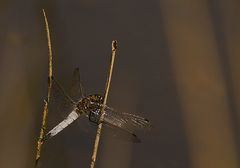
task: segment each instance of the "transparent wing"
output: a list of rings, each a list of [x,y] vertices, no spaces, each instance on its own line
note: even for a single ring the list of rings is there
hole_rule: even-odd
[[[130,132],[134,132],[134,131],[139,129],[150,128],[151,126],[149,120],[143,117],[133,114],[122,112],[117,111],[112,108],[108,107],[106,107],[105,110],[104,122],[109,123],[107,124],[113,125],[117,127],[119,127]]]
[[[140,142],[140,139],[136,136],[134,132],[137,130],[151,127],[149,120],[140,116],[128,113],[125,113],[117,111],[112,108],[106,106],[105,109],[104,121],[103,122],[106,127],[111,129],[108,129],[108,131],[112,133],[116,138],[125,140],[137,143],[138,142]]]
[[[75,104],[76,104],[72,99],[65,91],[61,85],[59,84],[55,78],[52,78],[52,96],[50,102],[51,103],[52,101],[52,105],[56,107],[55,108],[62,113],[66,113],[68,114],[75,108]]]
[[[52,86],[50,104],[50,108],[51,112],[49,116],[50,120],[49,119],[48,129],[50,129],[50,130],[45,136],[45,140],[56,135],[64,129],[69,125],[79,118],[81,116],[75,111],[76,105],[76,104],[72,98],[67,94],[63,88],[57,81],[55,78],[52,78]]]
[[[75,107],[76,106],[75,103],[69,96],[62,87],[57,81],[55,78],[52,78],[52,87],[51,92],[50,105],[50,109],[55,116],[55,117],[59,119],[57,120],[61,120],[66,117]]]
[[[79,68],[75,68],[74,72],[73,73],[72,83],[71,85],[70,92],[70,96],[75,102],[79,102],[77,101],[81,99],[80,98],[85,96],[84,90],[82,85],[80,81],[80,77]]]
[[[80,82],[79,68],[75,68],[74,72],[73,73],[72,81],[70,89],[70,94],[68,95],[67,93],[55,78],[52,78],[52,93],[51,97],[53,106],[54,106],[54,110],[56,110],[61,114],[59,115],[63,115],[63,117],[65,117],[75,108],[76,102],[78,102],[80,98],[84,96],[84,93],[83,88]]]
[[[106,134],[110,134],[109,135],[114,137],[115,138],[120,140],[127,141],[135,143],[139,143],[142,141],[132,132],[130,132],[126,130],[115,126],[110,124],[105,123],[103,126],[104,126],[104,132],[102,133]]]

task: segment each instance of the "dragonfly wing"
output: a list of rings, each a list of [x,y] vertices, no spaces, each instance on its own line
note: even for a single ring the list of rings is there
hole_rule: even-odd
[[[149,128],[150,126],[149,120],[146,119],[142,117],[132,114],[128,113],[124,113],[116,111],[113,108],[107,107],[105,109],[104,122],[103,120],[104,125],[111,129],[108,130],[113,133],[113,135],[120,139],[123,139],[129,141],[136,142],[140,142],[140,140],[134,133],[136,130],[145,128]]]
[[[121,112],[117,111],[112,108],[108,107],[105,108],[105,113],[104,120],[109,123],[115,126],[122,128],[126,130],[132,131],[132,132],[139,129],[150,128],[151,126],[149,120],[143,117],[133,114]]]
[[[57,110],[59,112],[68,114],[75,108],[75,104],[76,104],[72,99],[66,92],[63,88],[58,82],[55,78],[52,78],[52,92],[51,96],[52,96],[50,101],[51,107],[55,108],[52,110]]]
[[[108,133],[113,136],[113,137],[117,139],[126,141],[136,143],[140,143],[141,141],[134,133],[127,131],[129,130],[122,129],[111,124],[107,123],[105,123],[104,126],[104,133]]]
[[[80,101],[80,98],[85,96],[84,89],[80,81],[80,77],[79,68],[75,68],[74,72],[73,73],[72,82],[70,90],[70,96],[76,103],[79,99]]]
[[[76,107],[76,103],[71,99],[62,87],[57,81],[54,77],[52,80],[51,96],[49,104],[49,111],[50,111],[48,119],[49,121],[48,128],[52,128],[55,124],[57,122],[59,122],[66,118]]]

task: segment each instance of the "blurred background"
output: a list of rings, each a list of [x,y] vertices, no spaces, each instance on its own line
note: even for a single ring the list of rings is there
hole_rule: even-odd
[[[54,75],[65,88],[69,87],[73,70],[76,66],[80,68],[81,80],[88,94],[98,93],[103,94],[106,77],[111,51],[111,40],[118,39],[118,49],[110,91],[108,104],[120,111],[132,112],[147,117],[154,127],[149,131],[138,133],[142,140],[142,144],[134,144],[118,140],[104,134],[101,138],[96,167],[101,168],[130,168],[134,167],[143,168],[149,167],[156,168],[239,168],[240,144],[240,136],[239,132],[240,124],[240,46],[240,0],[185,0],[181,1],[173,0],[155,0],[151,1],[137,0],[123,0],[119,1],[107,0],[98,1],[94,0],[73,0],[43,1],[38,0],[12,1],[1,0],[0,5],[0,105],[0,130],[1,134],[0,143],[0,166],[4,168],[20,168],[33,167],[34,163],[36,143],[40,128],[44,101],[47,94],[48,57],[47,42],[42,11],[44,7],[48,17],[52,36],[53,60]],[[88,167],[95,137],[95,126],[83,124],[85,122],[75,122],[71,126],[44,145],[40,167],[51,168],[49,167],[67,168]],[[48,130],[58,122],[54,119],[60,116],[54,111],[49,111]],[[90,131],[81,128],[86,126]]]

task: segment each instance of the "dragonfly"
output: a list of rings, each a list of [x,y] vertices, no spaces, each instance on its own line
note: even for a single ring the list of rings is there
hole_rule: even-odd
[[[64,119],[53,128],[44,136],[44,140],[47,140],[55,136],[79,118],[82,117],[86,117],[90,122],[94,123],[99,124],[100,122],[101,111],[104,110],[103,115],[103,121],[101,121],[103,125],[113,130],[114,133],[119,132],[117,133],[124,134],[130,136],[130,141],[135,142],[140,142],[140,140],[135,133],[136,130],[150,128],[151,126],[149,120],[143,117],[130,113],[120,112],[106,105],[103,105],[103,101],[104,97],[100,94],[96,94],[86,95],[80,80],[79,68],[75,68],[73,75],[72,86],[71,85],[70,95],[66,93],[62,86],[57,82],[55,78],[52,78],[52,89],[53,95],[57,100],[60,96],[64,100],[64,104],[67,104],[69,113]]]

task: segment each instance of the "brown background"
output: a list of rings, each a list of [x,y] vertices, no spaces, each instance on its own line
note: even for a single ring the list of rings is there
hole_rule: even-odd
[[[27,0],[18,2],[12,1],[0,1],[0,120],[0,167],[7,168],[18,168],[33,167],[36,142],[39,133],[43,103],[47,89],[47,75],[48,57],[46,37],[41,9],[45,8],[49,19],[52,37],[54,60],[54,74],[64,87],[68,86],[74,67],[80,68],[82,82],[88,93],[103,93],[112,40],[118,40],[119,45],[109,98],[109,105],[123,111],[134,112],[146,116],[151,120],[153,127],[151,131],[139,134],[143,142],[139,144],[132,144],[103,135],[100,146],[96,167],[113,168],[135,167],[142,168],[150,167],[155,168],[236,168],[240,167],[239,163],[240,145],[239,122],[240,112],[240,46],[240,4],[238,0],[185,0],[181,1],[173,0],[155,0],[151,1],[139,0],[105,0],[101,1],[91,0],[80,0],[34,1]],[[41,167],[51,167],[66,168],[88,167],[94,139],[94,130],[87,132],[81,130],[76,122],[44,146]],[[54,111],[50,111],[48,124],[52,125],[56,124],[54,118],[58,116]]]

